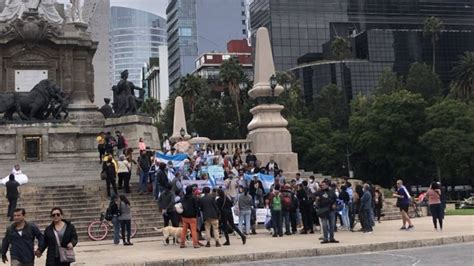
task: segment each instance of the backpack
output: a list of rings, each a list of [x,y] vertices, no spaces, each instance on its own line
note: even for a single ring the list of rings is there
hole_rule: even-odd
[[[293,201],[290,193],[285,193],[282,197],[282,206],[287,210],[291,210],[291,209],[293,205]]]

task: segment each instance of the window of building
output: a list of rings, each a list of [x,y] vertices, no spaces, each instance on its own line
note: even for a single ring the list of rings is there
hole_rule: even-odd
[[[184,36],[187,37],[192,36],[192,28],[188,27],[182,27],[180,28],[179,29],[179,34],[180,36]]]
[[[242,29],[242,34],[246,35],[247,34],[247,30],[246,29]]]
[[[206,59],[209,60],[213,60],[213,55],[206,55]]]

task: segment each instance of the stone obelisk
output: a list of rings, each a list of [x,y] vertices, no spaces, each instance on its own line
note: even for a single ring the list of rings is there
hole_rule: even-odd
[[[272,155],[283,171],[284,171],[286,176],[298,173],[298,165],[297,154],[292,152],[291,135],[287,128],[288,122],[281,115],[281,110],[285,109],[282,105],[270,103],[272,104],[260,104],[250,110],[254,117],[248,125],[249,134],[247,138],[252,141],[252,151],[263,164],[267,163]],[[275,70],[268,30],[263,27],[258,29],[257,33],[254,71],[254,86],[249,92],[249,96],[254,99],[264,97],[279,96],[283,91],[283,86],[277,85],[273,93],[270,84],[270,77],[275,74]]]
[[[185,116],[183,100],[181,96],[177,96],[175,100],[174,112],[173,127],[173,133],[171,137],[170,136],[170,140],[175,141],[180,140],[178,139],[182,137],[181,134],[181,130],[183,129],[185,134],[184,136],[184,140],[188,140],[192,137],[188,134],[187,129]]]

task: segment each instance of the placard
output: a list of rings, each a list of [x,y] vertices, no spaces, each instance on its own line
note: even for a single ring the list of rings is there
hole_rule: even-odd
[[[20,92],[29,92],[34,86],[38,84],[41,80],[48,79],[48,70],[15,70],[15,91]]]

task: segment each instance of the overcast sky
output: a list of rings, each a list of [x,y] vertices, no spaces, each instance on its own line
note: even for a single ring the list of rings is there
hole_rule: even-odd
[[[166,18],[166,8],[168,0],[111,0],[111,6],[120,6],[133,8],[142,10],[150,12],[161,16],[165,18]],[[58,0],[58,2],[69,3],[69,0]]]

